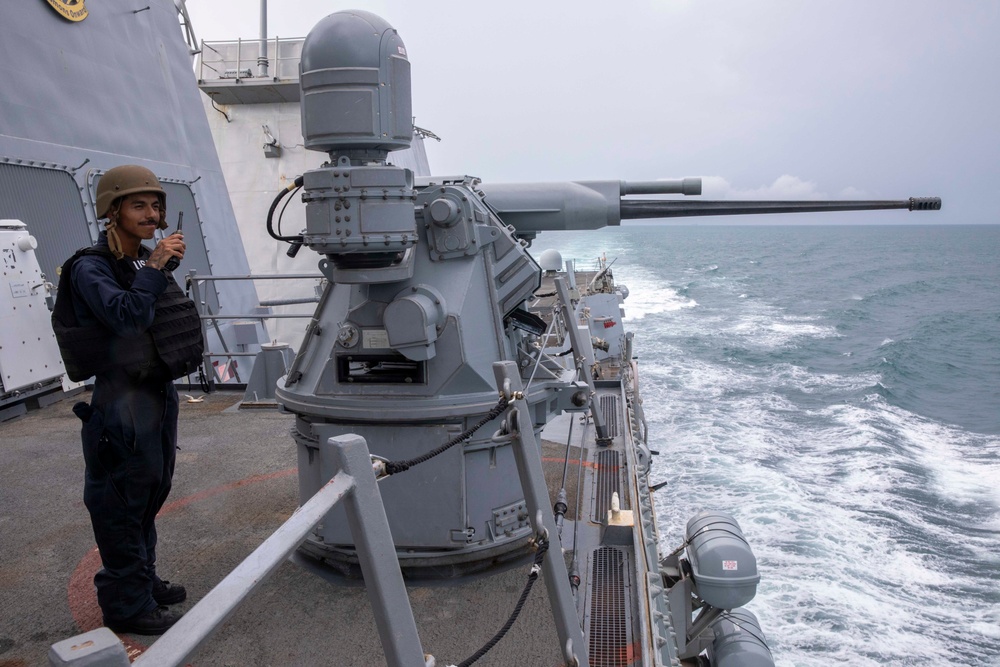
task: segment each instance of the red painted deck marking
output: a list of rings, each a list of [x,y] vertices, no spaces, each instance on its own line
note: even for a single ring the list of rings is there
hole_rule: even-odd
[[[548,463],[563,463],[566,459],[559,457],[542,457],[542,461]],[[601,466],[595,462],[587,461],[583,461],[583,467],[588,468],[599,469]],[[575,460],[570,460],[570,465],[579,465],[580,463],[579,459]]]
[[[93,575],[102,567],[99,552],[95,545],[80,561],[71,576],[67,589],[68,604],[72,615],[81,633],[89,631],[103,626],[103,616],[97,602],[95,589],[93,583]],[[191,504],[247,485],[278,478],[286,477],[296,474],[297,467],[276,472],[253,476],[198,492],[164,505],[156,516],[160,517]],[[120,637],[128,653],[130,661],[136,658],[149,647],[127,637]]]

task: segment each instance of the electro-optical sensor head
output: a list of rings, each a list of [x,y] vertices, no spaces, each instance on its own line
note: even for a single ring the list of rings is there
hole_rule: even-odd
[[[382,18],[369,12],[353,10],[329,14],[311,30],[303,44],[300,65],[302,131],[306,148],[326,152],[332,155],[364,151],[382,154],[409,147],[412,137],[412,116],[410,66],[404,44],[394,28]]]

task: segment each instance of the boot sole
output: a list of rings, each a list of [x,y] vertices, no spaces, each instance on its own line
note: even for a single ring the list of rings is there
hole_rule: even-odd
[[[186,591],[178,595],[162,596],[153,595],[153,599],[158,605],[165,606],[179,603],[186,600]]]
[[[111,623],[105,623],[106,627],[118,634],[158,635],[162,635],[176,623],[168,624],[170,625],[150,627],[135,626],[127,624]]]

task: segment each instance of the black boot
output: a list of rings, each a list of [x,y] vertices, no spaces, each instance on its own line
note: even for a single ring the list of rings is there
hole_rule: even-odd
[[[181,614],[169,610],[165,607],[160,606],[153,610],[140,614],[130,619],[121,621],[115,621],[104,619],[105,624],[108,628],[117,633],[127,633],[145,635],[159,635],[164,633],[181,618]]]
[[[182,602],[186,599],[186,590],[182,585],[176,584],[172,584],[168,581],[155,578],[152,593],[153,598],[158,605],[167,605],[176,604]]]

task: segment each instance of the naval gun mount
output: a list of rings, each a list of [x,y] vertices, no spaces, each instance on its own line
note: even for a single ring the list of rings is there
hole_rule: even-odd
[[[634,183],[615,181],[512,185],[486,184],[467,176],[415,180],[411,171],[387,163],[387,152],[408,146],[412,135],[409,68],[405,47],[395,30],[383,19],[364,11],[345,11],[327,16],[310,32],[303,45],[301,64],[301,113],[305,147],[327,153],[328,162],[296,179],[306,206],[306,228],[295,237],[274,234],[271,216],[289,187],[275,198],[267,224],[273,236],[297,249],[304,245],[321,255],[320,268],[329,279],[301,347],[286,376],[279,381],[275,396],[284,409],[297,415],[293,435],[297,443],[300,493],[303,503],[329,480],[333,471],[318,443],[349,432],[364,436],[374,452],[389,459],[410,459],[458,438],[462,443],[405,473],[379,482],[401,567],[447,576],[520,555],[533,535],[510,443],[493,437],[501,422],[499,417],[474,430],[498,404],[493,363],[512,360],[520,369],[535,430],[563,411],[587,412],[595,394],[585,374],[544,354],[544,332],[549,325],[524,307],[540,284],[540,268],[527,250],[529,240],[541,231],[594,229],[636,218],[898,208],[916,210],[940,208],[940,200],[800,202],[702,202],[634,200],[633,194],[700,194],[699,179]],[[334,510],[305,542],[304,550],[348,571],[357,560],[343,510]],[[600,436],[599,410],[591,410]]]

